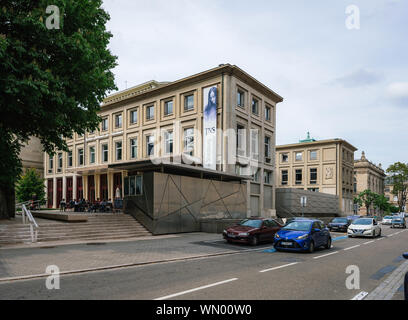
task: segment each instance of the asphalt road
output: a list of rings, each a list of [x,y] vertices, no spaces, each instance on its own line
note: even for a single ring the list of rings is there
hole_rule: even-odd
[[[59,290],[48,290],[45,285],[45,279],[26,280],[0,283],[0,299],[160,299],[184,300],[205,299],[215,300],[220,299],[232,300],[249,299],[288,299],[292,300],[303,299],[328,299],[332,300],[351,299],[361,292],[371,292],[386,279],[389,274],[402,263],[401,254],[408,250],[408,229],[392,229],[388,226],[382,226],[382,237],[374,239],[368,238],[345,238],[343,233],[332,233],[332,238],[339,237],[330,250],[320,249],[312,254],[305,253],[275,252],[268,251],[268,244],[260,250],[230,255],[167,263],[72,275],[61,276]],[[346,273],[346,268],[351,265],[359,266],[360,274],[360,288],[351,290],[346,288],[345,281],[351,275]],[[225,246],[232,246],[222,241],[214,241],[202,245]]]

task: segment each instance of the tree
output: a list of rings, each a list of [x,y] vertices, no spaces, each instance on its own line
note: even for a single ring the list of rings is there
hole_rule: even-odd
[[[400,162],[396,162],[388,167],[387,172],[390,177],[391,182],[392,180],[393,189],[392,193],[398,197],[398,202],[399,212],[403,212],[405,205],[407,201],[408,185],[408,165]]]
[[[366,189],[358,195],[356,199],[357,203],[361,206],[363,205],[363,203],[366,208],[367,215],[369,215],[371,206],[374,202],[378,196],[379,195],[373,192],[369,189]]]
[[[44,183],[44,179],[42,179],[35,169],[29,168],[25,172],[17,182],[16,187],[16,196],[18,202],[25,202],[33,199],[33,196],[42,203],[45,199]]]
[[[53,0],[51,11],[46,0],[12,0],[2,3],[0,10],[0,218],[14,217],[14,185],[21,171],[21,165],[18,155],[23,144],[32,136],[39,137],[46,153],[53,154],[58,150],[68,151],[65,138],[72,137],[74,131],[80,134],[96,129],[100,121],[97,112],[103,99],[109,91],[115,89],[114,76],[110,70],[116,66],[116,59],[107,48],[111,34],[104,27],[110,16],[101,8],[102,0]]]
[[[381,195],[377,194],[376,195],[374,201],[374,207],[377,208],[382,211],[385,212],[389,213],[390,211],[390,206],[391,206],[387,198],[382,194]]]

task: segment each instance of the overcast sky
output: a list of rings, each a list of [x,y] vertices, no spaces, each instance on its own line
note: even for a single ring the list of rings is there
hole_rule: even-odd
[[[318,139],[343,138],[359,149],[354,156],[358,159],[364,149],[369,160],[386,168],[395,161],[408,162],[408,0],[324,0],[320,1],[306,0],[264,0],[218,0],[104,0],[104,7],[112,17],[107,27],[113,34],[110,46],[112,53],[118,56],[118,66],[114,70],[119,90],[142,83],[149,80],[172,81],[227,63],[237,65],[283,97],[285,101],[277,106],[277,144],[295,143],[309,131],[312,137]],[[345,22],[348,16],[345,8],[354,4],[360,9],[360,30],[348,29]]]

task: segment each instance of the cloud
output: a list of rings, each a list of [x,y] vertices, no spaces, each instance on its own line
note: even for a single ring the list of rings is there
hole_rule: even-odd
[[[391,101],[398,105],[403,106],[408,106],[408,82],[393,82],[386,87],[386,92]]]
[[[331,84],[341,85],[348,88],[353,87],[358,87],[371,85],[375,84],[384,80],[384,76],[383,74],[371,71],[361,68],[351,73],[341,77],[339,77],[332,81]]]

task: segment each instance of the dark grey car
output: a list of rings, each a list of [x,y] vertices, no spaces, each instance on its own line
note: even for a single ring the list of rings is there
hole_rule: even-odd
[[[405,230],[406,226],[406,222],[405,218],[399,217],[395,217],[392,219],[391,228],[396,228],[396,227],[400,228],[404,228]]]

